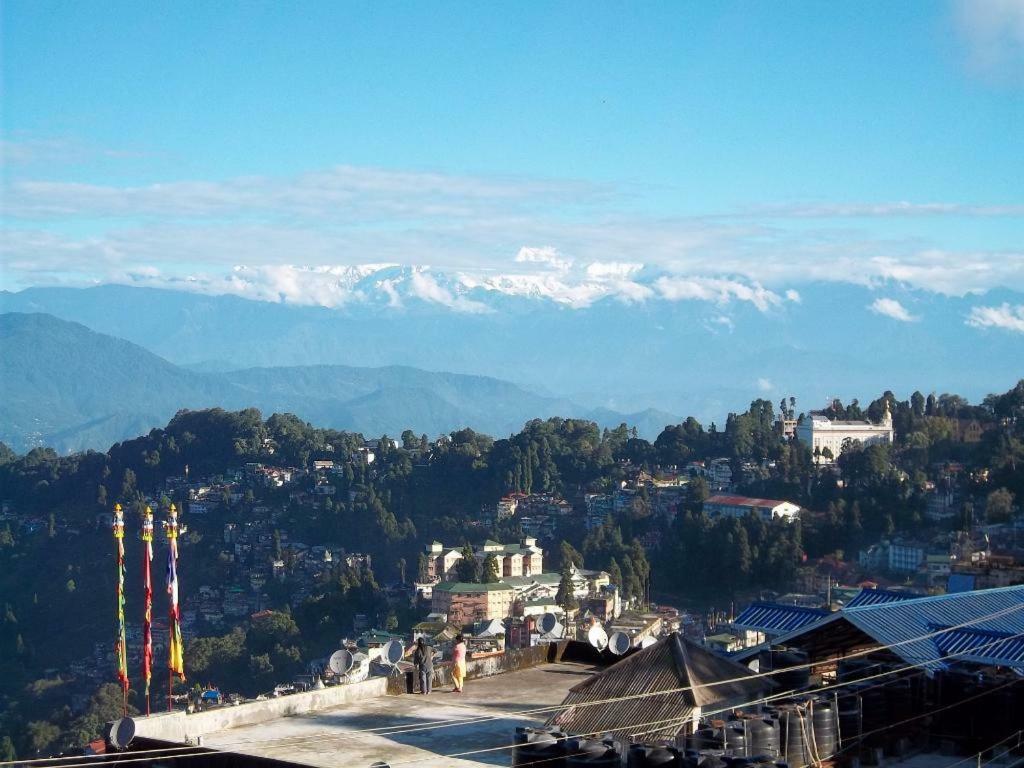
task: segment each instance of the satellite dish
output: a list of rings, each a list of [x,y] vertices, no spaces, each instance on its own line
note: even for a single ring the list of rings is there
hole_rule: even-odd
[[[114,722],[111,727],[109,738],[111,745],[117,750],[122,750],[127,749],[134,737],[136,732],[136,725],[134,719],[130,717],[124,717]]]
[[[552,613],[548,612],[543,614],[540,620],[539,625],[542,633],[547,634],[552,633],[559,623],[557,617]]]
[[[398,640],[390,640],[383,648],[383,658],[391,665],[395,665],[404,657],[404,647]]]
[[[608,646],[609,640],[606,631],[600,624],[596,624],[589,629],[587,637],[589,644],[599,651],[603,651]]]
[[[350,671],[354,662],[352,654],[348,650],[342,649],[333,653],[329,659],[328,666],[336,675],[344,675]]]
[[[646,648],[656,644],[657,640],[653,637],[647,636],[643,638],[640,644],[641,649]]]
[[[630,648],[632,644],[630,639],[624,632],[616,631],[609,637],[609,648],[613,654],[620,656],[626,653]]]

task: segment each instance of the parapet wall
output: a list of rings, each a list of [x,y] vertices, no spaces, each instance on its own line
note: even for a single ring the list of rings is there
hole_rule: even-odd
[[[190,714],[180,711],[156,714],[135,718],[136,737],[169,742],[199,744],[203,735],[241,726],[253,725],[283,717],[306,714],[366,699],[386,695],[388,678],[375,677],[364,681],[255,701],[248,701],[236,706],[226,706]]]
[[[467,662],[466,679],[470,680],[525,669],[547,663],[559,662],[569,642],[564,640],[523,649],[507,649],[503,652],[470,658]],[[435,663],[432,686],[437,687],[452,685],[451,661]],[[407,692],[409,682],[406,675],[388,677],[388,694],[401,694]],[[419,682],[413,681],[417,687]]]

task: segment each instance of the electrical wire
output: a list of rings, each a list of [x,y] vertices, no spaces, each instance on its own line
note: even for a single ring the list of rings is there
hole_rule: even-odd
[[[426,757],[390,763],[392,765],[412,764],[442,758],[448,759],[464,757],[475,754],[480,754],[512,749],[521,745],[517,743],[439,756],[433,755]],[[1005,685],[998,688],[987,691],[971,699],[961,701],[928,713],[878,729],[867,734],[862,734],[861,738],[879,732],[890,729],[904,723],[909,722],[945,709],[951,708],[988,694],[1007,686]],[[653,726],[662,726],[653,731],[640,731],[641,734],[658,730],[663,730],[675,724],[685,722],[690,717],[676,718],[665,719],[634,724],[624,728],[637,728]],[[862,678],[830,687],[824,690],[833,690],[837,688],[862,682],[867,679],[874,679],[894,674],[905,672],[908,667],[900,667],[866,678]],[[143,762],[155,758],[147,756],[118,759],[106,762],[113,765]],[[198,757],[212,753],[204,749],[203,751],[184,754],[164,755],[168,759],[177,758]],[[607,728],[587,734],[575,734],[576,739],[607,733]],[[95,764],[93,761],[62,766],[62,768],[81,768]],[[983,646],[978,646],[956,654],[951,654],[947,658],[973,653]],[[265,746],[284,748],[288,746],[302,746],[302,744],[289,745],[264,742]],[[777,695],[791,696],[799,693],[801,689],[795,689]],[[322,745],[322,740],[307,737],[303,743],[315,742]],[[341,738],[355,736],[358,732],[352,732],[336,737]],[[725,710],[715,711],[710,714],[716,714],[738,708],[744,704]],[[1007,638],[994,639],[990,644],[1001,642]],[[212,749],[219,752],[221,747],[227,745],[220,745]],[[1016,684],[1021,681],[1012,681],[1008,685]],[[241,743],[252,743],[251,739]],[[137,756],[143,752],[138,753],[130,753]],[[1024,635],[1023,632],[1013,637]]]
[[[389,736],[438,728],[477,724],[500,719],[520,719],[525,716],[562,710],[571,707],[579,708],[676,693],[762,678],[817,666],[827,662],[815,661],[786,668],[708,683],[642,693],[568,705],[559,705],[515,711],[475,718],[456,718],[421,726],[387,726],[349,731],[343,734],[316,734],[287,737],[261,742],[268,747],[301,746],[306,743],[315,741],[346,740],[363,735]],[[1022,604],[1002,609],[957,625],[947,627],[914,637],[857,651],[842,658],[828,661],[842,661],[857,658],[923,640],[1023,609]],[[137,751],[131,754],[161,754],[167,757],[185,757],[190,755],[185,751],[197,749],[195,745],[180,746]],[[81,758],[81,755],[0,762],[0,767],[44,763],[57,763]],[[884,676],[935,663],[930,660],[838,685],[830,686],[827,690],[833,690],[844,685]],[[712,711],[711,715],[794,695],[799,688],[722,710]],[[238,742],[227,742],[208,749],[220,751],[225,747],[252,744],[252,739]],[[949,657],[976,652],[982,645]],[[77,768],[81,764],[65,763],[60,768]],[[194,755],[210,754],[204,747]],[[1002,642],[1005,638],[1000,638],[987,645]],[[107,761],[113,764],[121,761]],[[175,756],[169,752],[179,752]]]

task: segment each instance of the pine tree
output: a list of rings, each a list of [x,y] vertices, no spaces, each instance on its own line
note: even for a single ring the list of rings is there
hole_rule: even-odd
[[[623,576],[619,565],[614,556],[611,560],[607,570],[610,578],[610,583],[621,591],[623,587]]]
[[[480,569],[480,564],[477,560],[470,544],[467,542],[464,546],[461,552],[462,558],[455,564],[456,572],[460,582],[469,583],[479,583],[481,575]]]
[[[482,583],[497,583],[500,577],[497,557],[493,552],[487,554],[483,564],[482,573]]]
[[[17,755],[15,751],[13,743],[9,735],[5,735],[1,741],[0,739],[0,762],[12,762],[17,759]]]
[[[569,566],[565,566],[562,571],[560,583],[556,595],[556,602],[567,612],[578,608],[578,603],[575,597],[570,568]]]

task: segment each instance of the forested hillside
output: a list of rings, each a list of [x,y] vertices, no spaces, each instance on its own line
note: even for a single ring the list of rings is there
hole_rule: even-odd
[[[610,572],[626,598],[643,599],[648,589],[698,607],[725,603],[769,589],[787,590],[804,557],[856,557],[856,549],[894,532],[914,535],[933,527],[923,516],[929,490],[952,462],[972,468],[961,525],[1005,519],[1024,495],[1024,382],[975,406],[954,395],[926,396],[916,393],[902,402],[889,392],[866,405],[833,403],[834,418],[879,418],[889,400],[896,430],[895,446],[848,447],[834,468],[817,466],[809,449],[780,435],[773,403],[757,399],[746,412],[729,415],[724,424],[705,427],[692,418],[668,427],[651,443],[624,425],[608,430],[588,421],[556,418],[532,421],[503,440],[462,429],[433,442],[408,430],[393,439],[319,428],[287,413],[264,418],[256,409],[181,411],[166,426],[99,452],[62,456],[41,447],[21,456],[0,444],[0,492],[5,514],[0,526],[0,680],[4,728],[18,735],[19,755],[73,742],[89,730],[114,699],[102,691],[93,704],[65,672],[49,677],[43,670],[66,670],[112,638],[114,575],[108,514],[115,501],[127,506],[129,530],[136,532],[144,503],[154,504],[159,517],[173,500],[185,509],[180,568],[185,607],[196,604],[198,586],[224,584],[234,566],[227,557],[226,528],[272,519],[272,558],[284,561],[284,574],[262,587],[270,616],[189,638],[188,667],[244,693],[257,692],[334,647],[359,612],[379,627],[407,628],[416,618],[404,593],[384,590],[414,580],[423,546],[436,539],[451,545],[519,536],[518,521],[485,522],[496,501],[510,492],[549,493],[581,511],[584,494],[635,485],[633,501],[588,531],[574,512],[544,541],[546,570],[557,570],[568,560]],[[731,462],[745,494],[790,500],[807,509],[799,523],[708,517],[701,512],[708,485],[695,475],[673,521],[655,513],[639,474],[679,470],[694,461],[724,457]],[[312,584],[302,583],[289,560],[289,541],[320,542],[372,557],[372,567],[336,562]],[[213,511],[194,515],[178,490],[184,477],[225,488]],[[294,467],[292,484],[277,488],[247,484],[245,467]],[[984,431],[979,442],[955,440],[955,419],[975,420]],[[314,461],[332,461],[329,497],[314,492],[325,481],[311,470]],[[73,711],[62,711],[56,704],[73,692],[82,699]],[[129,615],[139,615],[138,594],[129,593]]]

